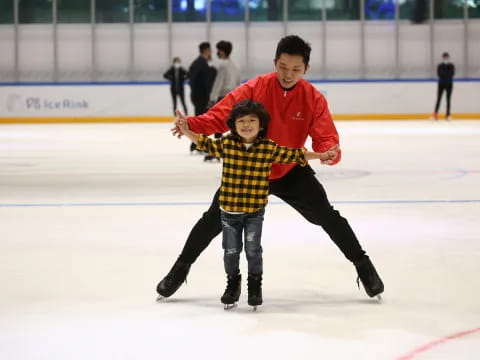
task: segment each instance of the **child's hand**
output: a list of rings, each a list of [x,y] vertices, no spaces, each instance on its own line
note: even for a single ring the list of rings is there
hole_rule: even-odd
[[[338,155],[339,150],[339,146],[337,145],[335,145],[323,153],[321,153],[325,158],[325,159],[321,157],[321,163],[324,164],[331,165],[334,161]]]
[[[179,139],[183,134],[184,136],[185,129],[188,130],[188,124],[184,115],[180,110],[176,110],[176,117],[174,123],[175,127],[171,129],[171,131],[173,135],[178,137]]]
[[[336,155],[337,154],[333,151],[329,150],[328,151],[321,153],[319,153],[319,157],[322,162],[334,159]]]

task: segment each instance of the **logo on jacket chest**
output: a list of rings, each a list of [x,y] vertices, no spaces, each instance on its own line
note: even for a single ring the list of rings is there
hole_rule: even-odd
[[[301,121],[305,120],[303,115],[302,112],[298,111],[298,112],[294,114],[295,115],[291,117],[292,120],[297,121]]]

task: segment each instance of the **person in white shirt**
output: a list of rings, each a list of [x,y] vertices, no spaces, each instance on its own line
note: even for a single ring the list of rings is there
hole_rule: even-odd
[[[240,74],[237,66],[230,57],[233,47],[231,42],[222,40],[216,44],[217,54],[219,61],[217,68],[217,72],[211,92],[210,91],[209,107],[212,106],[230,92],[240,85]],[[220,162],[220,159],[210,155],[206,155],[203,161],[210,161],[214,159]],[[222,134],[216,133],[214,138],[220,138]]]
[[[210,95],[210,103],[213,104],[240,85],[240,74],[237,66],[230,57],[233,48],[231,42],[222,40],[216,44],[217,54],[219,61],[217,68],[217,72],[213,86]]]

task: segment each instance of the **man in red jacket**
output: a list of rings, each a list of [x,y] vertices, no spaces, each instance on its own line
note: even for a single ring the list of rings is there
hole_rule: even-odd
[[[271,115],[267,136],[280,145],[295,148],[304,147],[307,137],[311,137],[313,150],[317,152],[334,151],[336,155],[335,159],[324,162],[330,165],[338,163],[341,157],[338,134],[330,114],[326,100],[318,90],[302,77],[308,71],[311,46],[298,36],[290,35],[281,39],[277,47],[274,61],[276,72],[261,75],[245,83],[229,93],[205,114],[186,118],[191,131],[208,135],[229,130],[226,123],[228,115],[235,104],[245,99],[249,99],[263,104]],[[269,193],[277,196],[293,207],[310,222],[322,227],[346,257],[355,265],[359,277],[369,297],[377,296],[383,292],[384,285],[368,256],[362,248],[348,222],[330,204],[324,189],[315,176],[313,169],[309,166],[302,167],[294,164],[273,164],[269,180],[270,184]],[[157,291],[161,297],[170,297],[186,279],[191,266],[200,254],[221,231],[219,200],[218,189],[210,207],[194,226],[180,255],[171,270],[157,286]],[[181,130],[176,126],[172,131],[174,135],[181,137]]]

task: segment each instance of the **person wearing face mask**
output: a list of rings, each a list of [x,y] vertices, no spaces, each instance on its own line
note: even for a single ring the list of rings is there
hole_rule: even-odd
[[[444,91],[446,92],[446,114],[445,118],[448,122],[450,119],[450,104],[451,96],[453,89],[453,79],[455,72],[455,68],[454,64],[449,61],[450,57],[448,52],[444,52],[442,55],[442,62],[437,67],[438,84],[437,91],[437,98],[434,112],[432,116],[434,120],[438,120],[438,112],[440,105],[442,96]]]
[[[296,148],[304,147],[309,136],[315,152],[333,152],[332,159],[321,162],[331,166],[339,162],[341,158],[338,133],[329,111],[327,100],[313,85],[302,77],[308,71],[311,49],[310,45],[297,35],[290,35],[281,39],[277,46],[273,63],[276,71],[260,75],[244,83],[226,95],[203,115],[186,117],[186,126],[193,132],[209,135],[218,132],[224,133],[229,130],[227,119],[234,105],[243,100],[249,99],[262,104],[271,116],[266,136],[281,146]],[[348,221],[331,204],[324,188],[309,165],[303,167],[292,164],[279,164],[273,163],[269,177],[268,192],[278,197],[291,206],[308,221],[322,228],[347,259],[354,265],[358,276],[357,283],[361,282],[369,297],[378,297],[384,290],[384,285],[371,260],[362,247]],[[169,297],[176,292],[186,279],[192,265],[222,229],[220,205],[220,192],[217,191],[210,206],[193,227],[178,258],[168,273],[158,284],[156,289],[161,298]],[[177,113],[172,135],[181,137],[183,133],[178,123],[184,118]],[[327,269],[323,269],[317,273],[325,275]],[[249,182],[249,178],[245,178],[242,183]]]
[[[172,65],[163,75],[165,79],[169,80],[170,84],[170,89],[173,105],[173,111],[174,116],[177,108],[177,97],[179,97],[183,107],[185,114],[188,114],[188,110],[185,103],[184,94],[184,81],[188,78],[187,71],[181,65],[181,61],[180,57],[174,57]]]
[[[230,56],[233,47],[231,42],[222,40],[216,44],[217,54],[219,61],[217,67],[217,72],[210,96],[209,107],[213,106],[217,102],[230,92],[240,85],[240,74],[237,66]],[[215,159],[219,161],[221,160],[210,154],[206,154],[203,161],[211,161]],[[215,133],[214,138],[219,138],[223,135],[220,133]]]

